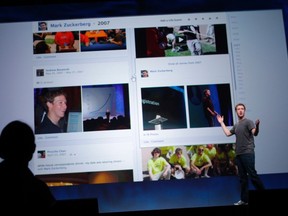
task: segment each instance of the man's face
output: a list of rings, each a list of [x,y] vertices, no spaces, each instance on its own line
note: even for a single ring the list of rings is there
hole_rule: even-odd
[[[40,26],[41,30],[46,30],[46,26],[47,27],[45,23],[41,23]]]
[[[236,111],[238,118],[243,118],[245,115],[245,110],[244,106],[240,105],[238,107],[237,105]]]
[[[67,107],[67,101],[65,96],[64,95],[60,95],[55,97],[53,102],[51,103],[50,104],[49,108],[49,112],[53,112],[54,114],[55,115],[59,117],[60,118],[64,117]]]

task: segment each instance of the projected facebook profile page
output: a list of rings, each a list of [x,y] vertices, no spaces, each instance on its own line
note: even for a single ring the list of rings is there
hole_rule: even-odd
[[[135,50],[135,57],[132,53],[123,56],[123,50],[113,50],[113,57],[108,60],[103,51],[104,58],[100,56],[99,51],[83,52],[79,49],[75,52],[60,52],[56,51],[51,54],[35,55],[34,78],[35,124],[37,144],[37,153],[34,157],[36,173],[40,175],[61,173],[92,172],[135,170],[142,161],[135,165],[134,157],[135,147],[141,147],[181,145],[212,143],[216,140],[221,141],[214,131],[216,127],[211,127],[206,119],[201,106],[202,90],[209,89],[215,97],[217,112],[231,112],[231,80],[226,31],[226,25],[217,23],[213,25],[203,24],[196,26],[184,26],[140,28],[134,29],[134,34],[126,34],[126,38]],[[66,96],[64,103],[66,107],[62,133],[38,133],[38,128],[47,115],[47,111],[41,105],[50,91],[55,92],[64,92]],[[198,32],[200,38],[190,41],[187,32]],[[73,56],[79,58],[69,64],[64,59]],[[40,56],[56,56],[45,63]],[[136,79],[136,86],[131,82],[131,76],[134,72]],[[164,40],[155,44],[155,34]],[[105,154],[97,157],[98,152],[104,150]],[[132,127],[132,122],[137,122],[137,127]],[[224,92],[228,92],[228,99],[224,97]],[[137,137],[140,133],[140,145]],[[135,65],[135,71],[130,70]],[[135,62],[130,61],[135,58]]]

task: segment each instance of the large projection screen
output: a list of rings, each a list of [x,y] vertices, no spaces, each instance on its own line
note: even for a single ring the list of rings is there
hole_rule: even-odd
[[[210,125],[205,116],[202,99],[204,90],[209,88],[216,111],[225,116],[225,123],[230,128],[237,120],[233,107],[240,101],[247,106],[246,116],[253,120],[260,119],[260,132],[256,139],[256,169],[268,188],[288,188],[288,159],[286,154],[288,147],[285,142],[287,133],[286,125],[288,121],[286,91],[288,62],[283,13],[280,9],[265,10],[167,14],[157,15],[45,20],[1,23],[0,58],[0,91],[1,111],[0,130],[9,122],[16,119],[27,122],[36,131],[44,117],[43,98],[44,94],[52,90],[62,89],[67,95],[67,108],[65,116],[65,127],[63,133],[36,133],[36,150],[30,165],[31,171],[48,184],[57,199],[80,198],[94,197],[98,199],[100,213],[118,212],[229,205],[238,199],[239,191],[237,173],[233,170],[226,172],[217,169],[209,172],[210,178],[195,179],[193,174],[179,180],[176,175],[169,180],[149,181],[147,166],[152,150],[156,147],[168,149],[182,148],[185,159],[189,161],[189,154],[193,148],[202,145],[206,147],[211,144],[218,149],[228,152],[227,148],[234,146],[235,137],[226,137],[216,119]],[[73,47],[62,48],[55,43],[58,32],[71,32],[74,38]],[[197,39],[191,42],[191,38],[180,31],[184,28],[197,35]],[[43,42],[49,46],[49,52],[38,53],[38,46]],[[47,25],[47,30],[41,30],[39,26],[44,21]],[[183,197],[180,202],[175,202],[174,196],[179,196]],[[85,44],[84,35],[90,40]],[[218,193],[224,190],[230,193]],[[120,30],[121,36],[116,36]],[[190,44],[194,52],[189,49]]]

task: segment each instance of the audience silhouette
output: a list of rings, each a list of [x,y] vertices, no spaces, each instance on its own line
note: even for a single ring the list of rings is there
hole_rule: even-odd
[[[49,188],[46,183],[39,179],[32,172],[29,167],[29,161],[31,160],[36,147],[34,133],[31,127],[27,124],[21,121],[16,120],[9,123],[2,130],[0,137],[0,156],[3,160],[0,164],[0,201],[1,211],[6,213],[8,215],[12,215],[20,212],[24,215],[29,213],[33,215],[33,212],[39,214],[43,212],[48,214],[52,209],[56,201]]]

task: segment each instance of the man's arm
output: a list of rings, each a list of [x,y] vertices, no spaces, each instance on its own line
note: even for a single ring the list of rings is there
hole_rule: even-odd
[[[223,130],[223,131],[227,137],[232,135],[232,134],[228,128],[226,126],[224,122],[224,116],[219,116],[221,115],[217,114],[217,119],[221,126]]]
[[[213,116],[217,115],[217,112],[213,111],[208,107],[207,106],[207,110],[211,113],[210,114]]]
[[[254,136],[257,136],[259,132],[259,127],[260,121],[258,118],[255,122],[256,127],[252,129],[252,132]]]

